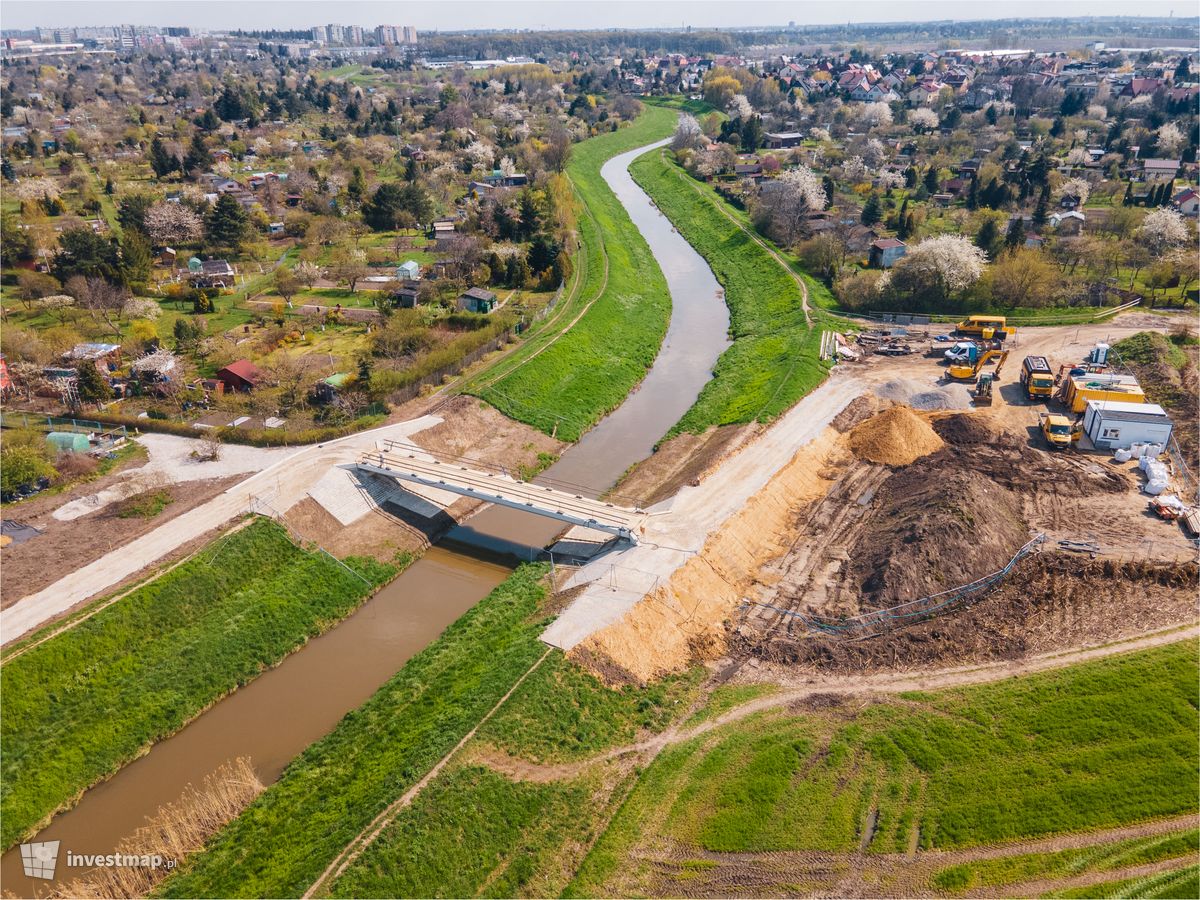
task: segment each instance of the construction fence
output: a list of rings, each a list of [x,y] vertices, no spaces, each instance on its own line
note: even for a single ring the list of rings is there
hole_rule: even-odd
[[[799,621],[812,631],[846,637],[867,637],[928,619],[979,600],[1005,579],[1020,561],[1038,550],[1046,539],[1045,534],[1038,534],[1021,548],[1002,569],[967,584],[889,608],[876,610],[853,617],[832,618],[790,610],[746,599],[741,609],[757,608],[769,610]]]

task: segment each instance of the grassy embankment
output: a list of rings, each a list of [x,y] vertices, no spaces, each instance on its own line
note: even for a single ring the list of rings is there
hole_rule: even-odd
[[[1195,474],[1200,447],[1200,419],[1196,404],[1197,382],[1197,346],[1195,334],[1179,330],[1169,336],[1148,331],[1137,333],[1114,344],[1113,348],[1119,359],[1136,375],[1149,400],[1162,406],[1172,417],[1175,423],[1175,437],[1188,464]]]
[[[309,747],[257,801],[162,887],[166,896],[294,896],[303,893],[335,858],[378,814],[416,782],[481,720],[546,651],[537,639],[549,618],[539,610],[546,594],[543,565],[523,566],[413,659],[361,707],[346,717],[331,734]],[[415,817],[424,838],[415,846],[401,844],[405,852],[432,858],[441,868],[388,873],[386,895],[471,893],[459,883],[487,875],[472,869],[453,875],[464,860],[485,858],[489,853],[524,852],[524,827],[539,829],[547,841],[565,840],[566,832],[547,831],[540,816],[577,817],[582,805],[577,785],[522,785],[492,775],[453,767],[435,779],[338,884],[353,884],[365,861],[394,848],[394,835],[404,833]],[[647,688],[612,692],[555,654],[534,671],[476,738],[534,748],[554,759],[585,755],[629,739],[639,727],[663,727],[678,702],[694,690],[696,675]],[[461,843],[449,833],[430,835],[438,822],[456,821],[463,816],[471,822]]]
[[[820,328],[806,322],[800,287],[784,267],[723,212],[723,203],[709,188],[694,181],[663,150],[640,156],[631,169],[636,181],[647,192],[691,245],[705,258],[725,290],[734,344],[718,359],[713,378],[705,387],[697,401],[670,433],[701,431],[710,426],[772,420],[823,381],[828,367],[819,360]],[[810,296],[818,293],[810,283]]]
[[[587,250],[580,297],[595,299],[581,319],[551,344],[542,343],[505,364],[503,377],[468,389],[509,416],[572,442],[605,414],[618,406],[643,377],[655,358],[670,319],[670,299],[666,284],[652,253],[600,173],[601,166],[611,157],[670,135],[678,116],[671,110],[648,106],[632,126],[585,141],[574,147],[567,171],[587,212],[579,216],[579,232]],[[571,322],[560,320],[565,329]]]
[[[867,852],[904,853],[914,839],[925,849],[961,848],[1112,826],[1192,812],[1197,809],[1197,650],[1192,642],[1178,644],[1002,682],[930,694],[914,693],[855,712],[813,713],[803,717],[763,713],[664,751],[648,770],[587,859],[568,892],[576,896],[603,896],[617,880],[627,890],[649,872],[633,850],[662,839],[688,847],[727,853],[807,849],[850,853],[858,850],[872,810],[879,816]]]
[[[210,548],[73,628],[5,662],[0,673],[5,709],[2,726],[2,788],[3,847],[7,848],[87,789],[128,763],[151,744],[175,732],[218,699],[247,682],[357,607],[368,593],[395,573],[396,567],[369,560],[349,561],[361,578],[323,554],[309,552],[294,545],[283,528],[264,519],[215,542]]]

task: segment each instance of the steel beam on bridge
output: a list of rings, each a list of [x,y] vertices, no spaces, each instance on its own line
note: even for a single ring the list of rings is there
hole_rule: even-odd
[[[470,497],[615,535],[631,542],[636,542],[636,530],[645,518],[645,513],[533,483],[521,482],[504,475],[477,470],[455,463],[445,463],[411,454],[402,455],[380,451],[364,454],[354,466],[365,472]]]

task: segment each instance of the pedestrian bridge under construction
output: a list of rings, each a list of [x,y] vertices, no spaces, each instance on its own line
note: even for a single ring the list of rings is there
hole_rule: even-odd
[[[520,481],[503,472],[490,472],[457,462],[444,462],[410,446],[390,442],[387,448],[362,454],[350,468],[400,481],[474,498],[614,535],[636,544],[638,531],[647,515],[643,510],[623,507],[561,488]]]

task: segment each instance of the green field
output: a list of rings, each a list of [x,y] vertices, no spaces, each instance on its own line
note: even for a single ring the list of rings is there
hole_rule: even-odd
[[[308,552],[294,545],[281,525],[261,519],[215,543],[198,556],[154,580],[70,630],[5,661],[0,676],[5,705],[2,727],[2,782],[3,846],[9,847],[88,788],[135,758],[147,746],[173,733],[225,694],[247,683],[309,639],[349,614],[373,588],[391,577],[397,568],[366,560],[349,561],[362,578],[324,554]]]
[[[1197,648],[1187,641],[1166,647],[1092,662],[1049,673],[933,694],[910,694],[843,715],[762,713],[663,751],[652,764],[587,859],[569,892],[576,896],[606,895],[617,878],[627,892],[650,863],[638,862],[638,848],[661,841],[718,853],[813,850],[841,853],[857,851],[868,817],[878,814],[867,853],[905,853],[912,841],[927,849],[963,848],[1105,827],[1194,812],[1197,807]]]
[[[1054,892],[1044,896],[1066,900],[1104,900],[1122,898],[1137,898],[1141,900],[1193,900],[1200,895],[1200,865],[1192,865],[1142,878],[1099,883],[1080,888]]]
[[[574,147],[567,171],[587,211],[579,217],[580,236],[587,249],[579,295],[589,301],[596,298],[582,319],[536,356],[522,356],[526,361],[484,388],[467,388],[509,416],[573,442],[605,414],[620,405],[653,363],[670,319],[670,299],[665,280],[646,243],[600,174],[601,165],[614,156],[670,135],[678,114],[668,109],[648,107],[632,126],[587,140]]]
[[[697,184],[675,165],[665,150],[642,155],[630,169],[637,182],[652,198],[691,245],[705,258],[725,290],[734,344],[718,359],[713,378],[703,389],[697,401],[670,433],[699,432],[711,426],[772,420],[822,382],[828,369],[819,359],[820,329],[806,323],[800,287],[786,269],[748,234],[722,213],[722,201],[708,188]]]

